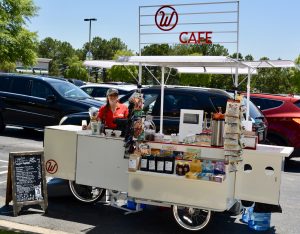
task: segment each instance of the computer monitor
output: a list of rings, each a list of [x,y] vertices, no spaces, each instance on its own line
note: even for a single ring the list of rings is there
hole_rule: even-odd
[[[183,141],[186,136],[192,134],[198,134],[202,132],[203,116],[203,110],[197,110],[185,109],[181,109],[180,112],[180,116],[179,135],[179,141]]]

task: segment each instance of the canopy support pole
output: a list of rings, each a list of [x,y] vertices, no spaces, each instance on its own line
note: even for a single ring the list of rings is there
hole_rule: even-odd
[[[246,112],[246,121],[250,120],[249,119],[250,113],[250,90],[251,74],[250,67],[248,67],[248,72],[247,87],[247,97]]]
[[[149,70],[147,66],[144,66],[151,76],[155,79],[158,84],[160,84],[159,80],[155,77],[153,73]]]
[[[139,77],[138,82],[140,86],[142,83],[142,63],[139,63]]]
[[[163,118],[164,102],[164,77],[165,67],[162,67],[161,69],[162,73],[161,82],[161,101],[160,116],[160,132],[162,135],[163,131]]]

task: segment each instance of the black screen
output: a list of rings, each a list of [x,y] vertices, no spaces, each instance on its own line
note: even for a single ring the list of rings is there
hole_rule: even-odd
[[[184,114],[183,123],[190,124],[199,124],[199,114],[190,114],[186,113]]]

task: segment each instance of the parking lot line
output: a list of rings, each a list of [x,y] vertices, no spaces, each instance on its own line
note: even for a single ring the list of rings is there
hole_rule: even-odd
[[[6,181],[0,181],[0,184],[2,184],[6,183]]]
[[[1,170],[0,175],[3,174],[7,174],[7,171],[2,171]]]
[[[8,163],[8,161],[4,160],[0,160],[0,162]]]

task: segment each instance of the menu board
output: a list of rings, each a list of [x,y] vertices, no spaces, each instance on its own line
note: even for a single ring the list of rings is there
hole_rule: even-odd
[[[7,188],[7,203],[12,199],[14,204],[14,215],[16,216],[21,209],[25,205],[40,204],[45,211],[48,203],[47,198],[46,181],[45,177],[43,151],[39,151],[37,152],[18,152],[10,153],[9,158],[9,168]],[[9,197],[9,191],[11,191],[12,198]]]
[[[41,159],[40,155],[31,155],[27,156],[22,156],[14,157],[14,173],[16,192],[16,202],[30,201],[39,200],[43,200],[42,187],[42,182]]]

